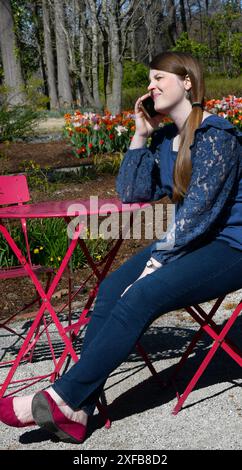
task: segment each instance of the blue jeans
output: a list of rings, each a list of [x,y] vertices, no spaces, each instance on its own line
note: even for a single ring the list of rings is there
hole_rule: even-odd
[[[94,411],[97,400],[110,373],[115,369],[126,359],[141,336],[148,327],[157,317],[174,310],[211,300],[228,293],[242,288],[242,251],[231,247],[226,242],[219,240],[213,240],[192,251],[180,258],[163,266],[151,274],[134,283],[124,296],[120,297],[126,287],[134,282],[139,276],[143,270],[147,261],[150,257],[151,247],[147,247],[132,257],[102,282],[100,286],[94,310],[86,332],[81,356],[77,363],[53,385],[54,389],[73,410],[83,409],[90,416]]]

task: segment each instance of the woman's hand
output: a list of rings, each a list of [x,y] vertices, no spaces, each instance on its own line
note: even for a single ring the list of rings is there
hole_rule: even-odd
[[[153,132],[159,125],[162,119],[163,115],[161,114],[156,114],[158,115],[152,118],[148,117],[142,110],[140,106],[141,106],[142,102],[145,98],[150,97],[150,93],[148,93],[137,99],[135,106],[135,121],[136,129],[135,134],[137,137],[146,138],[150,137]]]
[[[151,266],[148,266],[146,265],[140,276],[137,278],[135,282],[136,282],[142,278],[152,273],[162,266],[162,264],[158,262],[158,261],[153,258],[150,258]],[[130,284],[124,291],[121,295],[121,297],[126,293],[133,284]]]

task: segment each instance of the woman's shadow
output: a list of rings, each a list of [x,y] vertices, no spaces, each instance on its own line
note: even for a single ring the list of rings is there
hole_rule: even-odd
[[[177,386],[181,394],[203,360],[210,348],[212,341],[208,334],[203,334],[193,350],[193,354],[189,357],[177,377],[175,386],[168,381],[173,374],[181,356],[196,332],[192,329],[187,328],[151,326],[140,340],[153,365],[157,369],[158,381],[152,376],[120,394],[107,408],[108,417],[114,422],[125,418],[163,405],[175,399]],[[219,347],[211,362],[198,381],[194,389],[206,389],[212,385],[226,382],[231,384],[230,389],[240,385],[235,381],[242,377],[239,365]],[[121,373],[118,369],[111,375],[115,380],[115,385],[120,384],[132,375],[136,374],[145,367],[145,363],[140,365],[141,358],[135,347],[127,360],[127,372],[123,368]],[[54,443],[58,441],[54,437],[40,429],[24,433],[20,438],[20,442],[24,444],[51,439]],[[229,337],[235,344],[239,345],[240,335],[242,324],[242,317],[239,317],[234,327],[230,331]],[[88,429],[88,435],[92,434],[95,430],[103,426],[103,421],[99,414],[93,416]],[[223,393],[228,389],[227,384],[225,390],[213,394],[205,392],[204,397],[189,405],[185,403],[181,411]],[[161,360],[165,360],[177,358],[176,363],[161,370],[155,365]],[[106,388],[111,387],[107,381]],[[160,383],[164,384],[163,388]]]

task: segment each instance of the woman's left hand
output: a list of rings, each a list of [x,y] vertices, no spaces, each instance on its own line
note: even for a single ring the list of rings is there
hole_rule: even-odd
[[[150,266],[147,266],[148,262],[145,267],[140,276],[133,282],[136,282],[142,278],[152,273],[162,266],[163,265],[153,258],[150,258]],[[124,291],[121,295],[121,297],[124,295],[133,284],[130,284]]]

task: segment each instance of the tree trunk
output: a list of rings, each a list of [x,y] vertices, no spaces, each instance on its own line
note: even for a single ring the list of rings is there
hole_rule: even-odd
[[[20,60],[16,52],[16,44],[13,19],[10,0],[0,0],[0,43],[4,75],[4,82],[9,90],[8,99],[9,104],[13,106],[24,104],[25,98],[24,91],[24,82],[22,77]]]
[[[111,63],[110,57],[109,40],[109,36],[108,32],[105,28],[103,31],[103,54],[104,66],[103,64],[104,70],[104,87],[105,105],[106,103],[106,106],[110,99],[112,92],[110,72],[110,61]]]
[[[187,32],[187,27],[186,16],[185,9],[184,0],[179,0],[180,6],[180,10],[182,26],[183,32]]]
[[[85,55],[85,43],[83,17],[81,21],[80,36],[80,74],[84,97],[85,101],[93,108],[95,109],[95,102],[86,77]]]
[[[203,42],[203,23],[202,8],[200,0],[198,0],[199,14],[200,31],[200,42]]]
[[[54,0],[55,14],[55,24],[56,42],[57,64],[58,89],[59,101],[60,106],[64,108],[71,107],[72,103],[72,94],[68,63],[67,43],[65,35],[64,17],[64,13],[63,0]]]
[[[110,38],[111,57],[112,65],[112,93],[110,102],[108,103],[108,107],[112,114],[116,115],[121,112],[122,98],[122,85],[123,71],[122,56],[121,33],[119,23],[118,25],[117,11],[115,8],[115,1],[110,3],[110,9],[108,13],[109,30]]]
[[[169,0],[168,3],[168,13],[169,19],[168,30],[168,34],[170,39],[172,43],[172,45],[175,45],[177,38],[177,32],[176,15],[176,11],[175,0]]]
[[[57,109],[59,108],[57,92],[55,72],[54,57],[52,46],[51,36],[50,21],[49,8],[48,10],[47,0],[42,0],[43,21],[44,35],[44,49],[45,61],[47,73],[48,93],[50,101],[50,109]]]
[[[103,25],[102,30],[103,40],[102,44],[103,52],[103,59],[104,65],[103,63],[104,85],[104,89],[105,105],[109,110],[109,104],[111,101],[112,92],[111,75],[111,66],[110,47],[109,26],[108,22],[107,13],[107,0],[102,0],[102,9]]]
[[[95,108],[100,112],[102,111],[102,107],[100,99],[99,90],[98,67],[98,54],[99,50],[98,45],[99,41],[98,34],[98,26],[97,17],[96,2],[93,0],[88,0],[91,16],[92,43],[92,77],[93,91],[93,95],[95,103]]]

